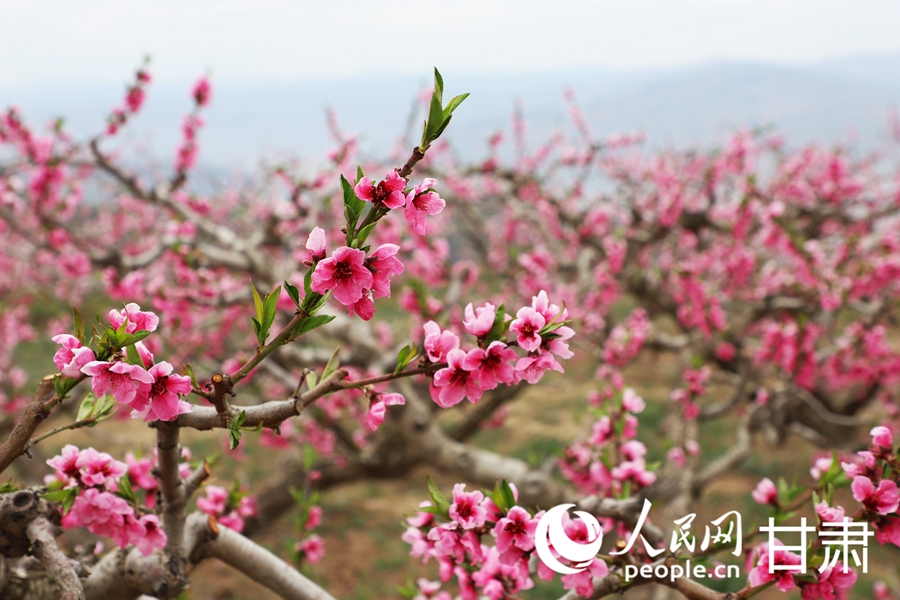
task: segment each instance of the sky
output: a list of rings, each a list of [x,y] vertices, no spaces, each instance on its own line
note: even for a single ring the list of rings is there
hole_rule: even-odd
[[[341,79],[381,73],[428,74],[435,65],[445,74],[546,72],[589,67],[620,70],[661,69],[728,60],[799,65],[836,57],[900,53],[900,2],[889,0],[258,0],[0,0],[0,88],[14,88],[46,83],[125,83],[146,54],[152,57],[154,78],[162,83],[182,83],[208,73],[220,85]]]

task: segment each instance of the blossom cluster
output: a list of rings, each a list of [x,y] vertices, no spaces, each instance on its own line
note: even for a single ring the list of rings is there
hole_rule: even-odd
[[[67,334],[60,334],[53,337],[53,341],[61,346],[54,356],[54,363],[65,377],[75,378],[84,375],[91,377],[92,392],[98,397],[108,394],[120,403],[131,407],[133,418],[142,418],[146,421],[159,420],[170,421],[191,410],[191,405],[180,397],[191,392],[192,387],[190,378],[173,372],[173,366],[165,361],[154,363],[154,357],[140,340],[133,344],[141,364],[135,364],[126,360],[122,355],[114,356],[112,360],[97,360],[94,350],[84,345],[77,337]],[[158,316],[151,312],[141,311],[139,305],[131,302],[120,311],[112,310],[109,314],[110,325],[116,330],[123,330],[127,334],[156,331],[159,321]]]
[[[465,484],[455,484],[451,499],[446,499],[433,488],[432,500],[421,503],[416,515],[407,518],[408,527],[402,537],[411,547],[410,554],[427,562],[432,559],[438,562],[441,582],[446,583],[455,577],[462,600],[473,600],[485,596],[493,600],[514,597],[517,592],[532,588],[534,584],[529,561],[535,553],[535,540],[537,525],[544,511],[533,514],[517,505],[518,491],[514,485],[503,482],[494,493],[465,490]],[[586,569],[575,574],[564,575],[561,580],[565,589],[574,589],[579,595],[588,596],[593,592],[593,579],[607,574],[609,570],[605,562],[596,557]],[[566,516],[563,525],[568,538],[581,544],[591,541],[586,524],[580,519],[571,520]],[[537,561],[536,575],[549,582],[557,575],[541,561]],[[433,584],[425,587],[431,591],[426,597],[432,597],[437,591]],[[559,560],[559,555],[548,541],[551,552]],[[485,543],[485,538],[494,544]]]
[[[818,458],[810,471],[820,490],[825,489],[825,497],[821,499],[814,493],[816,515],[819,523],[842,523],[846,520],[867,522],[874,527],[874,536],[880,544],[890,543],[900,547],[900,498],[894,466],[898,464],[891,429],[885,426],[877,426],[870,431],[872,441],[869,448],[838,462],[829,457]],[[800,586],[803,600],[831,599],[847,597],[847,590],[857,582],[857,575],[853,568],[838,561],[815,571],[815,580],[810,582],[808,577],[794,577],[798,569],[776,570],[770,574],[770,565],[801,565],[803,557],[785,548],[776,538],[771,545],[767,543],[758,546],[748,555],[749,585],[756,586],[771,582],[785,592]],[[789,486],[778,487],[770,478],[763,478],[751,494],[756,502],[773,507],[776,514],[784,514],[792,509],[791,501],[794,495]],[[834,504],[827,486],[849,485],[854,498],[861,506],[851,515],[842,506]],[[823,545],[818,541],[810,547],[818,554],[824,553]],[[889,476],[885,477],[885,466],[891,467]]]
[[[562,474],[578,488],[581,493],[605,496],[619,496],[627,490],[633,493],[652,484],[656,479],[656,475],[646,463],[647,447],[636,439],[639,424],[638,415],[646,408],[646,402],[631,388],[625,388],[614,397],[606,399],[596,392],[592,393],[592,403],[600,406],[592,411],[600,416],[594,423],[587,439],[568,446],[559,463]],[[609,521],[605,525],[610,528],[613,522]]]
[[[468,350],[460,349],[460,338],[452,330],[442,330],[435,321],[424,323],[424,347],[430,363],[446,363],[445,367],[436,371],[430,387],[432,399],[440,406],[446,408],[457,404],[466,398],[474,404],[480,399],[484,391],[491,390],[502,384],[511,385],[524,380],[531,384],[538,382],[547,370],[564,371],[555,357],[566,359],[573,356],[567,342],[575,333],[567,324],[568,310],[551,303],[543,290],[532,298],[531,306],[521,307],[512,320],[501,310],[489,303],[475,309],[470,303],[466,308],[463,325],[467,332],[478,338],[478,346]],[[513,349],[515,345],[528,353],[520,358]],[[505,342],[507,330],[516,336],[514,342]]]
[[[258,515],[259,511],[257,501],[254,495],[239,491],[236,487],[230,490],[216,485],[206,485],[205,490],[205,496],[198,498],[196,502],[198,509],[205,514],[215,517],[218,523],[238,532],[242,531],[245,524],[244,519]]]
[[[160,525],[159,518],[154,514],[137,515],[134,507],[124,498],[128,495],[121,493],[123,480],[130,471],[129,465],[114,459],[107,453],[99,452],[92,448],[80,450],[75,445],[66,445],[60,454],[46,461],[55,471],[51,487],[61,488],[62,494],[72,497],[70,508],[63,516],[62,525],[66,528],[84,527],[94,534],[111,538],[122,548],[132,544],[145,556],[165,546],[166,536]]]

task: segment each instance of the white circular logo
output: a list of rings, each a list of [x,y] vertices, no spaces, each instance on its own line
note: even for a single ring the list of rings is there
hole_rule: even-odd
[[[561,504],[547,511],[541,518],[538,523],[535,534],[535,546],[539,557],[547,567],[560,574],[575,574],[585,570],[591,563],[599,551],[603,540],[602,529],[593,515],[583,511],[573,511],[580,517],[587,527],[589,540],[594,534],[597,538],[586,544],[581,544],[570,539],[565,532],[562,522],[563,517],[574,504]],[[573,568],[560,563],[552,554],[548,544],[548,532],[549,542],[560,556],[576,563]]]

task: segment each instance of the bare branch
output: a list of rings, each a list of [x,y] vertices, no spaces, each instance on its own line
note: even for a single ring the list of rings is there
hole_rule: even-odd
[[[286,600],[335,600],[329,593],[305,577],[295,569],[269,551],[236,532],[225,527],[218,527],[218,537],[199,546],[192,554],[192,559],[197,560],[207,557],[217,558],[275,592]]]
[[[30,553],[36,557],[59,586],[62,600],[85,600],[85,594],[72,560],[65,556],[60,550],[56,543],[57,528],[44,517],[38,517],[30,522],[27,528],[27,534],[31,542]]]

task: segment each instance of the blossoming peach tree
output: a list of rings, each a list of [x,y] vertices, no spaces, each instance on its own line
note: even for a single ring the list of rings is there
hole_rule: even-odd
[[[882,161],[814,147],[788,152],[778,137],[738,133],[719,151],[647,153],[636,135],[596,139],[570,95],[574,137],[560,134],[533,148],[526,143],[524,121],[515,116],[510,149],[496,133],[484,161],[461,162],[440,138],[466,94],[444,102],[440,73],[426,101],[422,137],[409,156],[396,152],[390,164],[358,159],[356,140],[330,122],[337,147],[317,171],[285,163],[245,183],[211,192],[191,187],[211,87],[205,78],[196,83],[169,177],[139,166],[119,135],[141,109],[151,77],[142,67],[102,133],[82,143],[71,138],[61,120],[38,132],[13,108],[0,115],[0,430],[0,469],[6,478],[0,496],[0,590],[4,598],[174,598],[189,586],[189,566],[216,557],[287,598],[332,598],[293,566],[321,559],[319,494],[347,480],[404,476],[417,464],[458,477],[452,493],[427,480],[427,500],[406,508],[410,554],[436,566],[435,574],[399,588],[410,599],[525,597],[538,580],[559,579],[569,598],[677,591],[691,599],[748,598],[767,588],[800,589],[803,599],[844,597],[867,569],[858,552],[837,556],[825,533],[836,523],[870,532],[879,545],[900,546],[898,458],[894,448],[900,354],[891,342],[900,274],[900,189]],[[575,354],[592,383],[583,412],[591,421],[555,459],[538,465],[479,447],[471,441],[479,427],[498,427],[527,387],[558,376]],[[762,479],[751,497],[770,511],[769,528],[740,521],[711,540],[690,529],[696,504],[716,481],[769,444],[798,437],[815,444],[809,479]],[[285,460],[255,487],[207,485],[213,466],[181,445],[185,429],[220,435],[230,454],[251,443],[282,451]],[[121,456],[69,443],[53,456],[43,456],[44,441],[64,431],[98,427],[131,417],[154,429],[157,444]],[[279,557],[252,541],[259,530],[292,508],[302,532],[290,556]],[[30,383],[22,351],[39,336],[53,341],[55,373]],[[664,398],[641,397],[639,379],[664,361],[680,373]],[[669,412],[654,434],[668,448],[651,463],[640,418],[651,401]],[[738,556],[747,572],[738,582],[703,579],[686,561],[713,567]],[[718,422],[735,429],[717,457],[703,451],[701,430]],[[564,519],[548,533],[542,517],[559,504],[574,505],[582,516]],[[108,305],[96,318],[84,318],[78,306]],[[890,599],[890,586],[878,581],[874,594]],[[84,543],[56,542],[63,530]]]

